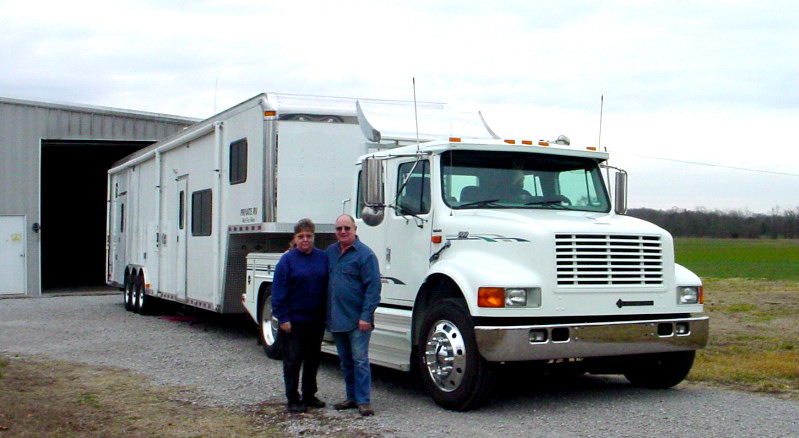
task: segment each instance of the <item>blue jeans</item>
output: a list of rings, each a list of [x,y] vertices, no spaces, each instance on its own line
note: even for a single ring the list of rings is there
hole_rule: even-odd
[[[364,332],[356,328],[348,332],[334,332],[333,335],[344,374],[347,400],[354,401],[358,404],[370,404],[371,374],[368,352],[371,330]]]

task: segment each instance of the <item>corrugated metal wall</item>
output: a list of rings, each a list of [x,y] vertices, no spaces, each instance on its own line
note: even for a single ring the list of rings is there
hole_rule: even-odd
[[[157,141],[174,134],[198,121],[190,118],[98,107],[46,103],[4,98],[0,98],[0,215],[25,215],[26,231],[27,295],[37,295],[41,292],[40,246],[37,234],[31,228],[32,224],[40,221],[40,180],[41,142],[49,140]],[[81,163],[69,163],[79,170]]]

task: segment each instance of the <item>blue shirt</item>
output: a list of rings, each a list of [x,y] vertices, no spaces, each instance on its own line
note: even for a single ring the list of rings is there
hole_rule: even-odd
[[[277,318],[280,324],[293,321],[317,321],[324,320],[325,316],[328,265],[328,259],[324,251],[313,247],[310,254],[306,254],[295,248],[283,254],[275,269],[272,286],[272,306],[273,316]]]
[[[340,243],[336,243],[327,248],[326,252],[329,260],[327,323],[329,332],[347,332],[357,328],[360,319],[373,324],[373,315],[380,301],[381,283],[378,260],[372,250],[364,244],[356,237],[355,243],[342,255],[340,251]]]

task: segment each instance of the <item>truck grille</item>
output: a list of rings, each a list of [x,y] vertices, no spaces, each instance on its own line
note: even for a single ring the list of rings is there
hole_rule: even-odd
[[[555,234],[556,250],[557,278],[558,286],[602,286],[663,285],[663,257],[660,236],[581,234]]]

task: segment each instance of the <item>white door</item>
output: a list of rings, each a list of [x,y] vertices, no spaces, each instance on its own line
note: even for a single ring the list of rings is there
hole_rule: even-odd
[[[24,216],[0,216],[0,294],[26,294],[26,259],[25,224],[25,220]]]
[[[188,176],[185,175],[178,178],[176,199],[178,216],[174,219],[177,221],[175,271],[176,280],[175,291],[178,298],[182,300],[187,300],[186,289],[187,277],[186,279],[187,263],[186,257],[187,251],[187,230],[189,225],[188,218]]]
[[[422,160],[417,162],[410,161],[401,164],[398,169],[388,169],[386,186],[394,188],[388,191],[389,195],[400,193],[396,198],[387,199],[387,203],[396,204],[396,209],[386,209],[384,222],[386,247],[381,265],[381,274],[383,278],[382,296],[390,303],[412,305],[419,287],[427,272],[429,265],[432,215],[430,211],[431,198],[430,191],[430,166],[428,161]]]

